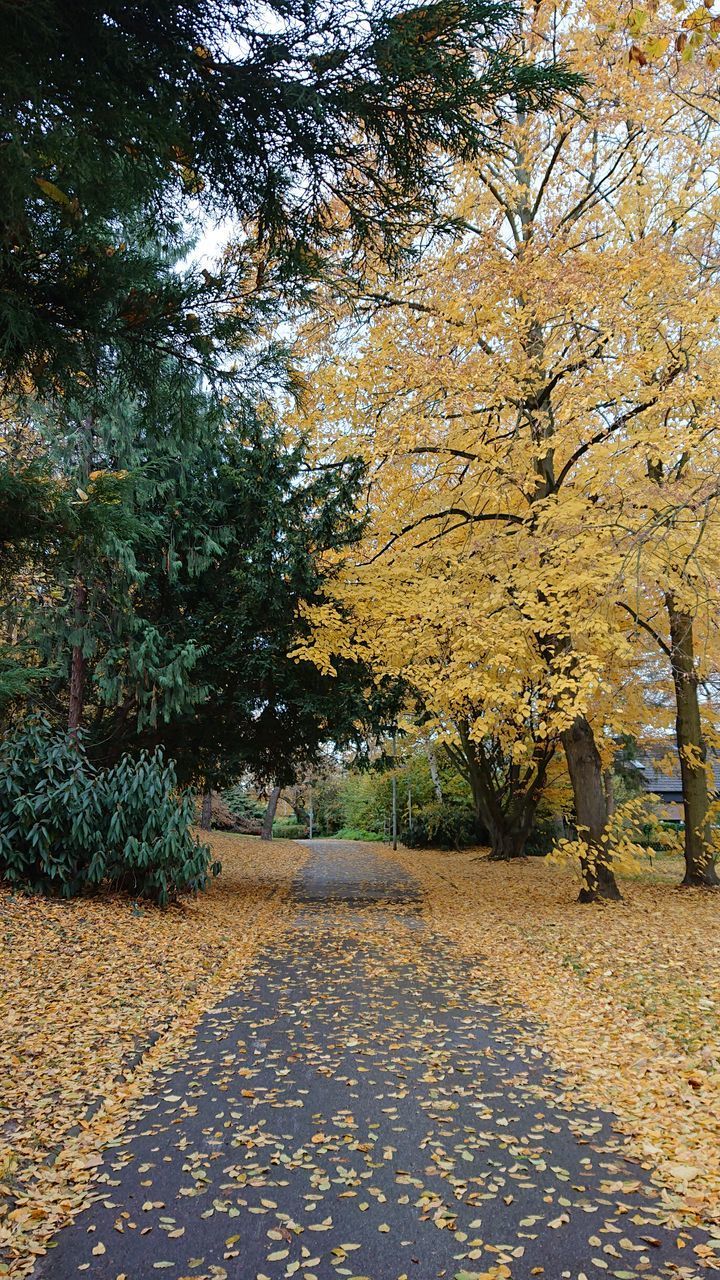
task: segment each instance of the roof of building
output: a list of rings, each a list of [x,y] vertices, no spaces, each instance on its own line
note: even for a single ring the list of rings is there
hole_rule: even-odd
[[[680,764],[677,749],[671,744],[662,743],[653,745],[639,754],[637,764],[642,773],[645,788],[650,792],[669,799],[682,794]],[[715,790],[720,791],[720,759],[716,756],[712,760]]]

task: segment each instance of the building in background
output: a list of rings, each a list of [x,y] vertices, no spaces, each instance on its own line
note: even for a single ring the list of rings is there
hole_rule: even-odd
[[[645,791],[658,797],[663,807],[663,819],[674,822],[683,822],[683,800],[680,763],[676,747],[672,744],[661,742],[645,748],[639,755],[637,765]],[[720,760],[716,757],[712,762],[714,781],[713,792],[720,792]]]

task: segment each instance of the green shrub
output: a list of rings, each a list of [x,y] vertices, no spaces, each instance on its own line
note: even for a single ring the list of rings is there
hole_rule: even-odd
[[[210,848],[196,841],[191,832],[194,815],[194,797],[190,794],[178,795],[174,763],[165,761],[161,749],[151,754],[143,751],[136,760],[127,755],[98,778],[101,808],[105,821],[106,877],[112,884],[127,890],[134,896],[151,898],[162,905],[182,892],[201,890],[206,886]],[[214,874],[220,870],[219,864],[213,864]]]
[[[288,817],[277,820],[273,825],[273,836],[278,838],[293,839],[302,839],[306,838],[308,834],[308,830],[306,826],[299,823],[297,819],[293,817]]]
[[[351,827],[343,827],[331,838],[355,841],[380,841],[384,838],[381,834],[361,828]]]
[[[162,752],[142,753],[137,761],[125,755],[115,767],[98,773],[88,761],[81,737],[71,741],[67,733],[57,732],[43,719],[35,719],[0,744],[0,877],[14,886],[34,892],[59,893],[68,898],[102,881],[163,905],[180,892],[202,889],[207,881],[210,848],[197,843],[191,833],[193,798],[178,795],[174,765],[164,760]]]
[[[57,892],[69,898],[87,884],[99,884],[105,871],[101,810],[96,785],[97,775],[88,762],[81,744],[72,742],[67,734],[57,735],[44,720],[30,720],[23,730],[3,740],[0,746],[0,876],[12,885],[38,892]]]
[[[414,811],[412,829],[404,818],[399,835],[402,843],[411,848],[435,847],[440,848],[460,848],[487,843],[487,833],[477,818],[473,809],[462,801],[446,801],[442,803],[435,801]]]

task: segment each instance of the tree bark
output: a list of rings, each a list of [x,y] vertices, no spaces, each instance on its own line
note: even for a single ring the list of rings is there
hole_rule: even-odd
[[[309,819],[309,810],[307,809],[302,795],[296,790],[290,801],[294,814],[299,826],[307,826]]]
[[[606,831],[608,814],[601,759],[595,742],[592,728],[585,716],[579,714],[569,728],[562,733],[562,740],[572,786],[579,837],[588,845],[588,854],[581,859],[583,882],[579,897],[580,902],[591,902],[601,899],[619,900],[621,896],[611,866],[609,852],[603,841]]]
[[[608,819],[615,813],[615,795],[613,774],[612,769],[606,769],[603,774],[603,783],[607,815]]]
[[[682,885],[713,887],[720,885],[711,838],[706,747],[703,736],[698,695],[698,680],[694,655],[693,616],[678,607],[673,594],[669,593],[665,597],[669,620],[671,657],[676,700],[676,738],[680,764],[683,796],[685,874]]]
[[[510,823],[503,828],[490,829],[489,833],[491,838],[491,860],[497,860],[506,861],[523,856],[531,827],[535,806],[527,821],[514,825]]]
[[[81,725],[84,707],[86,675],[86,659],[83,652],[82,643],[75,643],[72,648],[70,670],[68,724],[70,738],[76,739]],[[78,577],[74,589],[74,624],[76,628],[82,627],[87,599],[87,592],[84,582]]]
[[[200,828],[207,831],[211,830],[212,820],[212,794],[210,790],[203,791],[200,819]]]
[[[278,803],[282,788],[279,786],[274,786],[269,794],[268,801],[262,824],[261,838],[264,840],[272,840],[272,830]]]
[[[505,766],[500,779],[482,744],[475,743],[470,737],[467,724],[460,722],[458,728],[464,762],[464,773],[470,785],[477,817],[486,829],[490,838],[491,860],[509,860],[523,855],[542,794],[552,753],[536,744],[532,766],[523,772],[511,764]]]
[[[543,768],[542,777],[529,787],[525,784],[506,804],[494,805],[486,814],[484,819],[490,838],[491,850],[490,859],[506,861],[524,856],[526,844],[532,828],[542,793],[545,773]]]
[[[443,792],[435,753],[432,748],[428,748],[426,752],[430,775],[436,799],[441,805],[443,802]]]

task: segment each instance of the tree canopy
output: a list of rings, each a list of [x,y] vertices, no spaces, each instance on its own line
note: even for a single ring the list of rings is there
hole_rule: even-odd
[[[497,138],[497,123],[485,112],[512,94],[540,103],[570,80],[545,60],[534,66],[515,56],[507,41],[513,22],[513,8],[504,2],[442,0],[417,10],[379,6],[370,14],[339,1],[330,7],[297,2],[258,6],[226,0],[174,0],[162,5],[41,0],[31,7],[5,0],[0,6],[0,37],[7,55],[0,90],[1,174],[5,197],[0,239],[0,367],[3,373],[54,385],[69,373],[94,380],[112,351],[133,369],[158,350],[208,355],[209,335],[197,318],[239,302],[238,266],[220,290],[216,278],[197,276],[186,299],[173,272],[159,273],[146,236],[175,244],[180,224],[205,214],[235,218],[258,253],[260,276],[273,266],[283,280],[308,274],[337,222],[350,229],[356,249],[372,240],[390,247],[424,209],[442,173],[442,155],[473,155]]]
[[[713,697],[699,701],[698,688],[714,669],[718,621],[715,574],[718,373],[716,251],[720,210],[713,158],[718,146],[707,66],[688,65],[680,88],[674,70],[628,62],[624,31],[610,31],[591,8],[577,8],[576,21],[558,36],[563,58],[593,79],[582,113],[563,103],[533,117],[518,105],[503,154],[457,169],[454,214],[466,230],[453,244],[435,248],[400,286],[380,270],[367,292],[359,328],[333,306],[307,326],[308,359],[313,362],[315,398],[301,428],[312,426],[320,450],[349,448],[362,454],[369,469],[369,522],[359,554],[349,550],[337,594],[341,607],[316,611],[315,657],[327,668],[338,654],[356,653],[409,682],[476,780],[477,800],[497,828],[497,851],[506,839],[519,848],[561,750],[571,784],[588,896],[616,893],[610,866],[614,839],[603,780],[619,737],[665,726],[665,706],[653,704],[644,672],[650,651],[677,699],[677,739],[685,781],[687,883],[713,882],[706,752],[715,735]],[[530,8],[522,27],[528,51],[548,38],[554,12]],[[334,354],[343,341],[349,354],[343,363]]]

